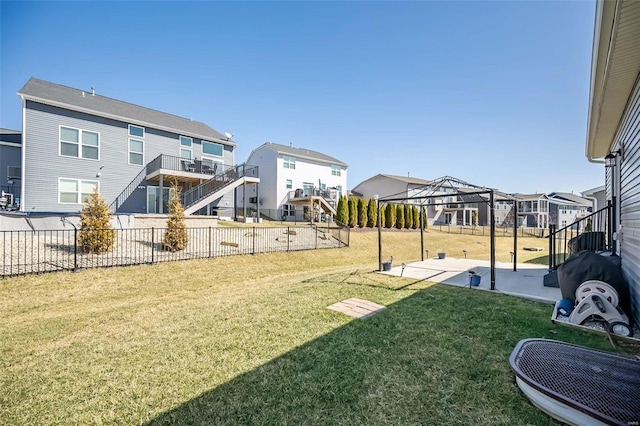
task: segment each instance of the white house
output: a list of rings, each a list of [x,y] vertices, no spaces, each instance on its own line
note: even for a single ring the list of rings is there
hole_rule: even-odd
[[[260,179],[260,187],[248,188],[247,198],[249,207],[257,209],[259,203],[260,214],[276,220],[321,220],[335,216],[339,195],[347,195],[347,164],[331,156],[312,150],[267,142],[252,151],[246,163],[258,167]],[[239,194],[241,200],[243,195]]]
[[[640,320],[640,89],[640,2],[633,0],[598,1],[596,7],[595,29],[594,34],[588,126],[585,154],[589,161],[602,164],[605,174],[606,199],[613,205],[612,244],[614,253],[620,256],[623,274],[630,287],[633,314],[636,320]]]
[[[550,224],[555,224],[559,229],[569,225],[589,215],[593,208],[593,201],[574,194],[561,192],[553,192],[548,194],[549,210],[549,218]]]

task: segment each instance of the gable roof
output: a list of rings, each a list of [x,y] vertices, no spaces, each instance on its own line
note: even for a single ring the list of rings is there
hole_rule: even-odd
[[[545,198],[548,199],[549,197],[545,194],[541,193],[527,194],[516,193],[512,195],[520,201],[527,200],[536,200],[541,198]]]
[[[549,200],[557,199],[561,199],[566,200],[572,203],[577,204],[588,207],[592,207],[592,201],[571,193],[557,192],[553,192],[549,194]]]
[[[594,196],[596,193],[605,191],[605,187],[606,186],[602,185],[600,186],[583,191],[580,193],[584,196]]]
[[[204,123],[151,109],[77,89],[53,83],[31,77],[17,94],[23,98],[31,101],[89,114],[113,119],[152,128],[159,129],[207,140],[214,140],[229,145],[236,145],[218,132]]]
[[[374,180],[383,179],[389,179],[398,181],[403,182],[408,184],[423,185],[427,185],[432,183],[432,181],[427,180],[419,178],[405,176],[401,176],[388,174],[378,174],[374,176],[365,180],[356,186],[356,187],[366,182]]]
[[[296,148],[271,142],[267,142],[256,149],[257,150],[263,147],[271,148],[279,154],[284,155],[290,155],[299,158],[308,159],[341,166],[348,167],[347,164],[335,158],[319,152],[317,151],[301,148]]]
[[[20,147],[22,140],[22,136],[20,131],[2,128],[0,128],[0,142],[3,142],[3,145]]]

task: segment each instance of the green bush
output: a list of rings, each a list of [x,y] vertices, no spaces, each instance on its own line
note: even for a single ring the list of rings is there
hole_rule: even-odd
[[[340,196],[338,202],[336,216],[335,221],[345,226],[348,222],[349,213],[348,206],[347,198],[341,195]]]
[[[397,205],[396,214],[396,221],[395,225],[397,229],[401,229],[404,228],[404,206],[400,204]]]
[[[357,208],[358,212],[358,225],[361,229],[367,226],[367,204],[365,200],[366,199],[361,198],[359,199],[358,200],[358,204]]]
[[[418,229],[420,226],[420,215],[418,207],[414,205],[412,208],[412,212],[413,220],[412,229]]]
[[[405,227],[407,229],[411,229],[413,226],[413,214],[412,206],[408,204],[407,203],[404,207]]]
[[[356,198],[352,196],[353,197],[349,197],[348,205],[349,211],[349,227],[353,228],[357,225],[358,221],[358,215],[357,202]]]
[[[371,228],[377,226],[377,214],[378,216],[377,207],[377,200],[371,198],[368,203],[367,222],[367,226]]]
[[[385,220],[384,222],[385,228],[391,228],[394,226],[395,220],[395,206],[391,203],[390,203],[386,205],[385,210]]]
[[[112,215],[109,207],[106,202],[96,189],[91,195],[84,206],[81,213],[81,221],[78,239],[78,243],[84,253],[105,253],[112,249],[114,245],[115,236],[110,223]]]

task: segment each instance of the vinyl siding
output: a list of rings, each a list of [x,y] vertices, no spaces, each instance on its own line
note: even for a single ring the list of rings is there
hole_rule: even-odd
[[[58,178],[67,178],[99,181],[101,193],[109,205],[118,196],[140,171],[145,166],[129,165],[128,139],[128,123],[32,102],[27,100],[25,118],[26,138],[23,144],[25,152],[25,199],[28,204],[22,206],[25,211],[54,211],[58,212],[79,211],[82,206],[78,204],[58,204]],[[64,157],[59,154],[59,126],[65,126],[87,130],[99,133],[99,160]],[[179,156],[179,134],[146,127],[144,139],[144,164],[146,164],[161,154]],[[138,189],[128,204],[129,212],[146,212],[146,189]],[[234,164],[233,146],[225,146],[223,162],[229,165]],[[201,140],[194,139],[193,147],[194,157],[202,157]],[[95,178],[99,170],[102,177]],[[152,186],[158,183],[147,183]]]
[[[640,320],[640,83],[636,80],[636,85],[617,135],[614,150],[623,147],[623,156],[621,162],[620,231],[621,236],[620,251],[623,273],[630,286],[633,310],[633,314],[636,320]]]

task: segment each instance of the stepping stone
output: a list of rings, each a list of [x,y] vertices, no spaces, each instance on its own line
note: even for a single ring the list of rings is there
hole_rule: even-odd
[[[373,302],[356,298],[350,298],[326,307],[328,309],[339,312],[357,318],[363,319],[375,314],[387,308],[385,306],[377,304]]]

